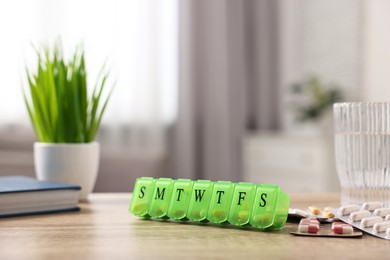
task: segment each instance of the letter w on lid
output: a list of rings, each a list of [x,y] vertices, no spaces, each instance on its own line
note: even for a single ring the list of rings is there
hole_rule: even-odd
[[[193,221],[201,221],[206,219],[207,214],[209,207],[212,195],[213,183],[210,181],[203,180],[199,180],[193,183],[193,191],[190,200],[190,202],[188,210],[188,218]]]
[[[202,190],[196,189],[194,190],[195,194],[195,201],[197,201],[201,202],[204,194],[206,190]]]

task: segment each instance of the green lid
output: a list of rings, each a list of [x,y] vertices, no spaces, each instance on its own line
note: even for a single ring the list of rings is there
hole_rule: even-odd
[[[262,229],[281,229],[285,224],[288,216],[289,200],[289,196],[277,186],[264,184],[260,185],[256,185],[251,183],[234,183],[221,181],[213,182],[206,180],[193,181],[184,179],[174,180],[167,178],[156,179],[144,177],[136,179],[132,198],[130,203],[129,210],[132,214],[142,217],[169,218],[176,220],[208,221],[219,224],[226,222],[239,226],[245,226],[250,224],[251,226]]]
[[[280,188],[276,186],[272,185],[256,185],[256,193],[255,197],[251,216],[250,220],[250,224],[255,227],[264,229],[272,226],[274,222],[275,215],[276,209],[276,201],[277,203]]]
[[[148,211],[152,196],[155,182],[155,179],[146,177],[142,177],[144,178],[138,178],[136,179],[132,197],[131,202],[129,207],[129,211],[133,214],[137,216],[144,217],[148,217]]]
[[[210,204],[207,215],[207,220],[217,224],[222,223],[227,221],[228,216],[230,208],[234,189],[234,184],[231,182],[219,181],[214,183]]]
[[[149,211],[149,215],[152,217],[157,218],[162,218],[167,216],[167,214],[169,203],[171,199],[172,194],[172,190],[174,181],[172,179],[168,178],[160,178],[156,180],[153,195],[151,199],[151,203]]]
[[[287,220],[288,216],[288,212],[290,201],[289,197],[287,193],[280,189],[279,188],[279,193],[277,197],[276,208],[274,223],[270,228],[271,229],[281,229],[285,224]]]
[[[237,183],[234,189],[232,202],[229,215],[227,220],[232,224],[236,225],[241,226],[248,224],[251,214],[256,188],[255,184],[249,183]]]
[[[187,218],[193,221],[202,221],[206,219],[207,213],[209,206],[212,194],[213,183],[211,181],[203,180],[197,180],[199,181],[194,181],[193,185],[193,189],[187,214]]]
[[[178,220],[186,218],[186,214],[188,209],[189,203],[190,198],[192,193],[192,188],[193,182],[190,180],[183,179],[179,179],[174,182],[172,195],[168,210],[168,216],[174,220]]]

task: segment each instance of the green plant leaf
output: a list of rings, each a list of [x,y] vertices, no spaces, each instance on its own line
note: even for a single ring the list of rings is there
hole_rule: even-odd
[[[26,68],[26,73],[28,84],[28,88],[23,90],[25,104],[35,133],[38,140],[42,142],[76,143],[93,141],[95,137],[107,105],[110,96],[112,92],[112,88],[104,102],[101,100],[108,76],[108,73],[104,72],[105,64],[103,66],[90,96],[88,94],[88,87],[87,74],[85,66],[85,54],[83,50],[76,49],[68,62],[64,60],[61,43],[57,42],[52,49],[44,45],[40,50],[36,49],[38,59],[36,71],[33,72]]]

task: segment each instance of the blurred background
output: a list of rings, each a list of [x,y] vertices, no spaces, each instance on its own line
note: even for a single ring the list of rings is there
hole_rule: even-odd
[[[36,64],[34,46],[51,44],[60,38],[67,54],[80,44],[85,47],[89,84],[93,84],[101,65],[107,60],[112,85],[116,81],[116,88],[108,107],[98,137],[102,150],[99,174],[95,189],[99,192],[131,191],[136,177],[142,176],[241,181],[276,184],[289,192],[314,191],[339,191],[339,185],[334,163],[332,113],[332,103],[342,101],[390,101],[390,34],[387,27],[390,22],[390,2],[385,0],[216,0],[212,1],[200,0],[16,0],[0,2],[0,175],[13,175],[20,174],[34,176],[33,144],[35,140],[24,104],[22,90],[25,78],[25,67]]]

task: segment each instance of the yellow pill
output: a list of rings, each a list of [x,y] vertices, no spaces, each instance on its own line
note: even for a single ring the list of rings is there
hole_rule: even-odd
[[[327,211],[323,213],[323,217],[326,218],[334,218],[335,216],[332,212],[328,211]]]
[[[238,213],[237,221],[239,222],[243,222],[247,220],[249,216],[249,212],[245,210],[243,210]]]
[[[140,203],[142,204],[135,205],[133,209],[134,214],[141,214],[145,212],[146,210],[146,203]]]
[[[221,209],[214,209],[212,212],[213,217],[218,220],[224,220],[226,217],[226,211]]]
[[[176,217],[183,217],[185,215],[185,211],[183,210],[177,210],[173,212],[173,216]]]
[[[253,221],[258,225],[262,225],[269,224],[269,223],[271,219],[272,218],[268,215],[258,215],[253,217]]]
[[[320,210],[318,207],[314,206],[310,206],[309,209],[313,215],[319,215],[321,211]]]
[[[286,220],[286,217],[284,216],[276,216],[274,220],[273,226],[276,228],[279,228],[283,226]]]
[[[195,211],[192,213],[192,217],[195,219],[199,219],[204,217],[205,211],[206,210],[201,210],[199,211]]]
[[[160,216],[164,214],[165,213],[165,209],[163,208],[159,208],[154,211],[155,215]]]

